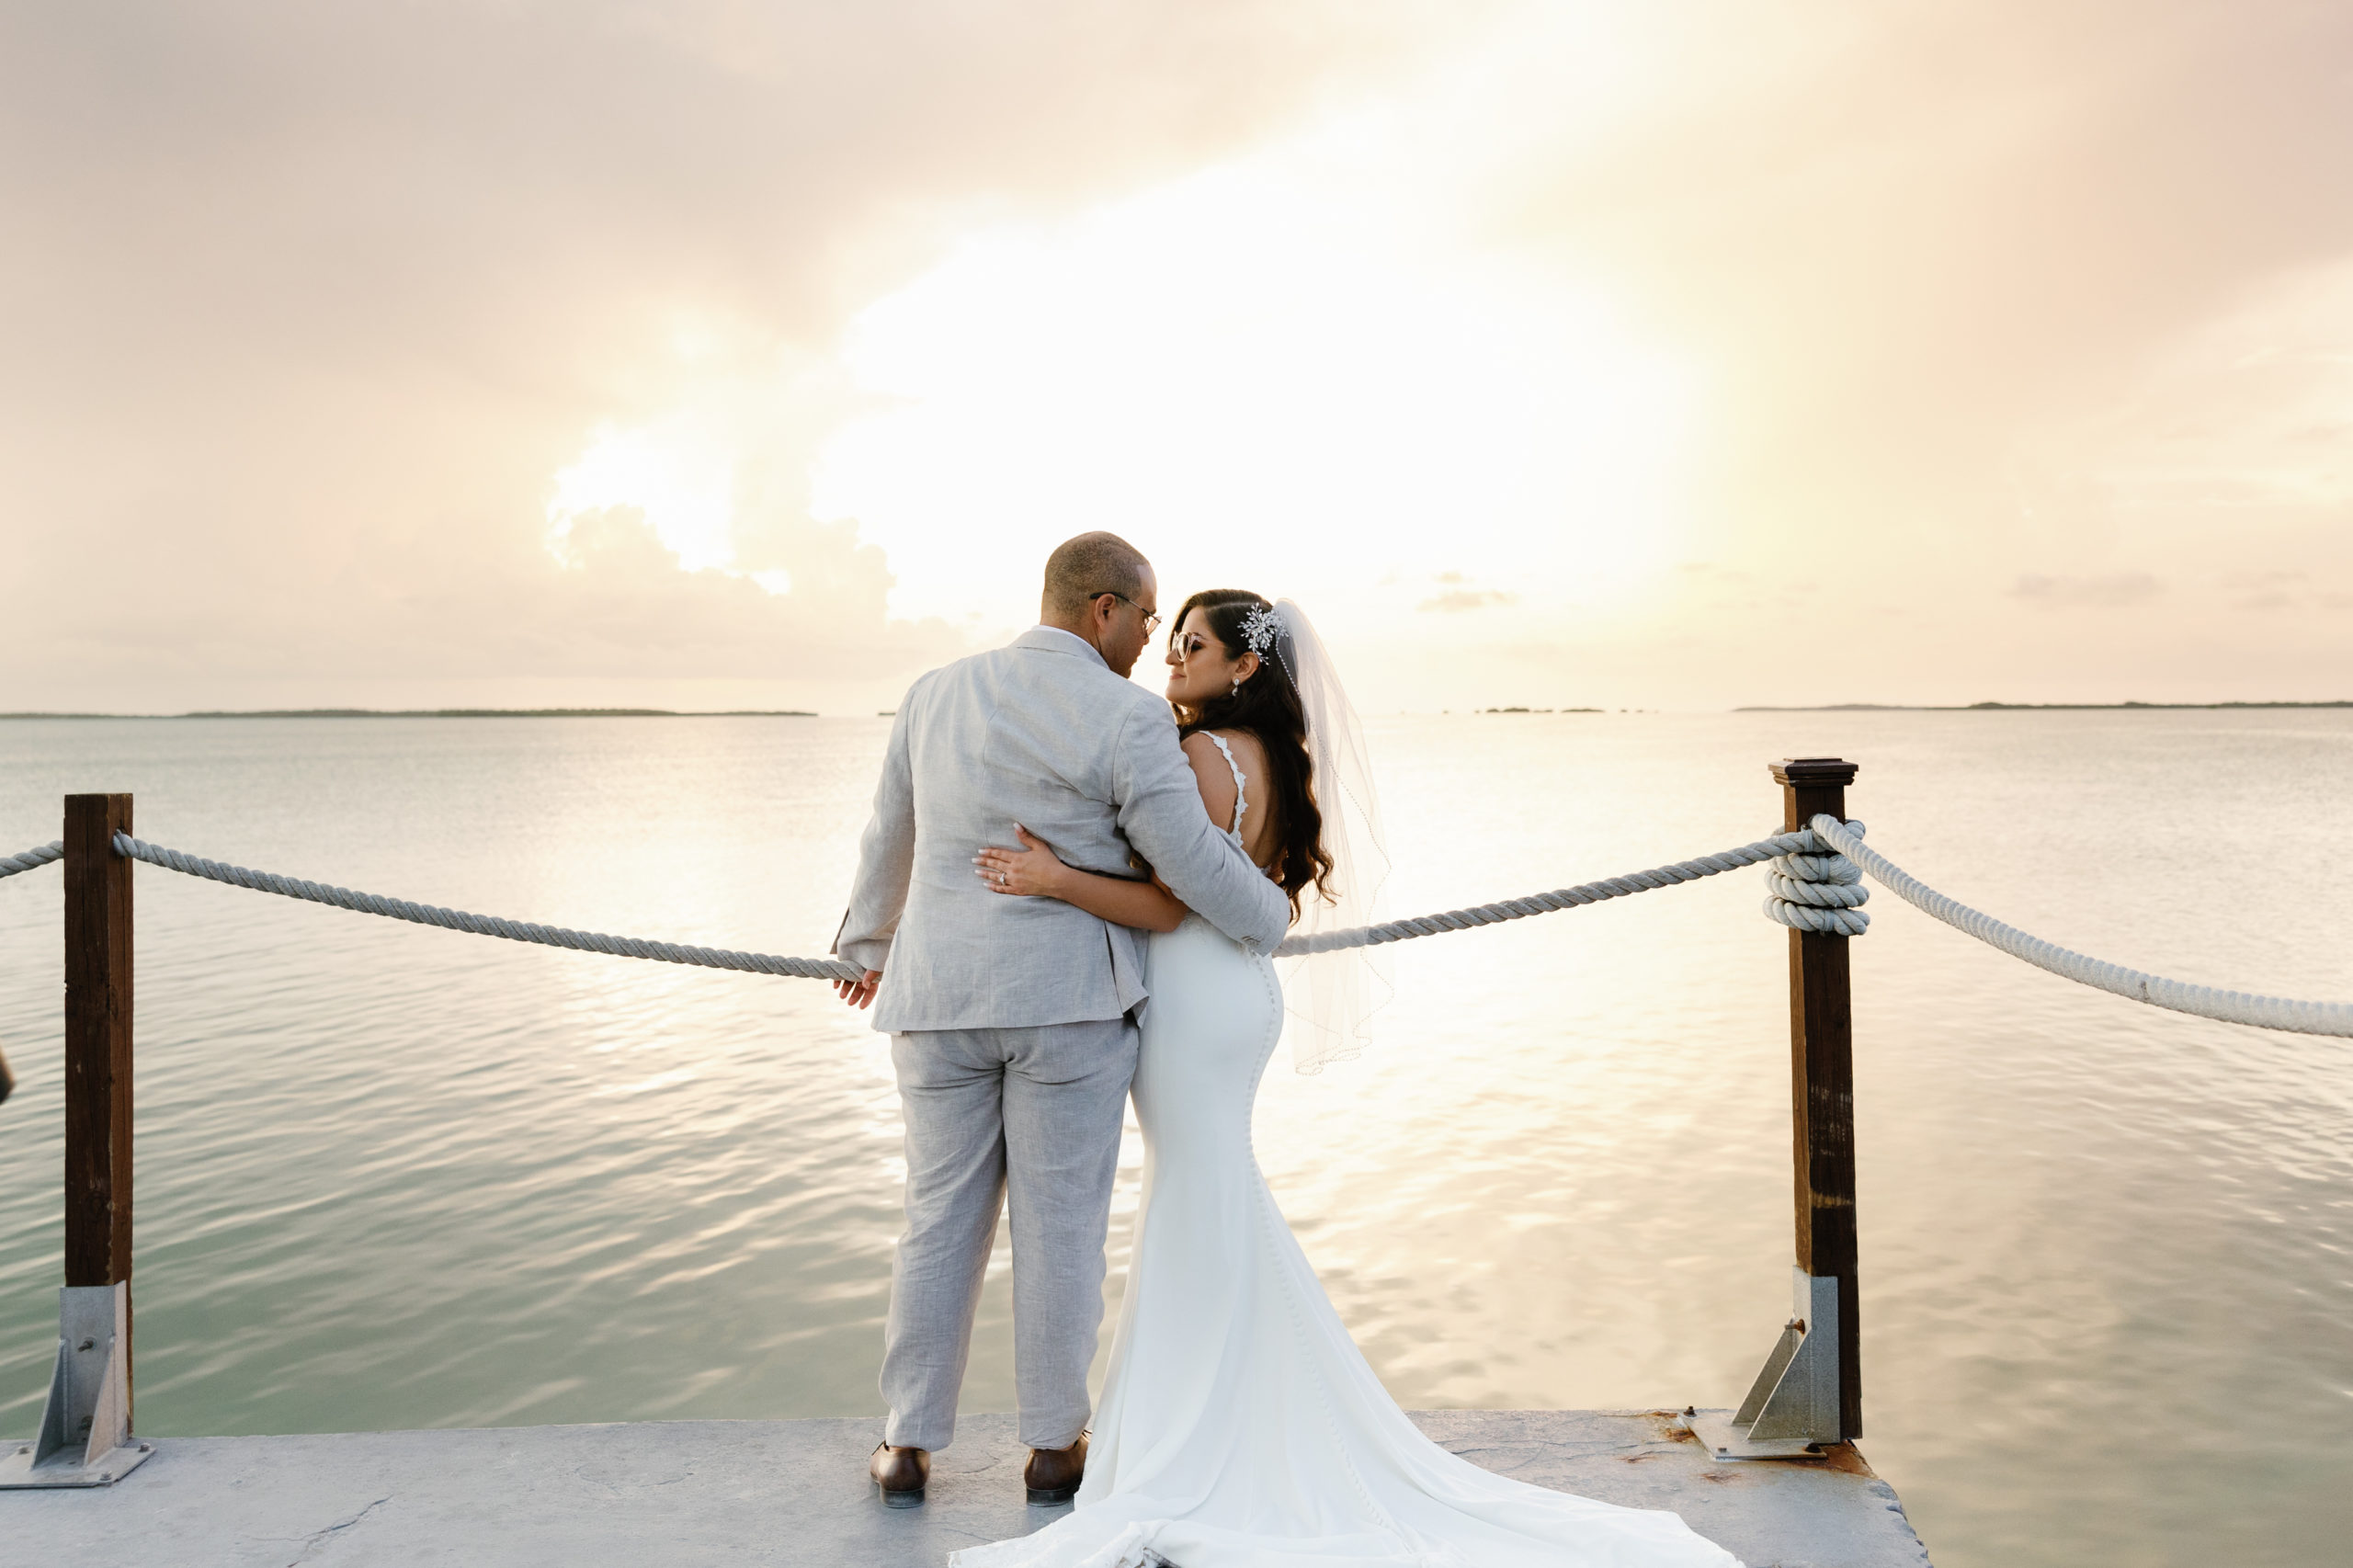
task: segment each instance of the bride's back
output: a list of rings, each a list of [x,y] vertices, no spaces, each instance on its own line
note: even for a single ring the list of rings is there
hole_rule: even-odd
[[[1267,786],[1267,763],[1263,742],[1248,729],[1195,730],[1183,743],[1196,775],[1210,820],[1222,830],[1234,831],[1238,808],[1241,845],[1255,863],[1265,869],[1279,850],[1279,827],[1273,793]]]

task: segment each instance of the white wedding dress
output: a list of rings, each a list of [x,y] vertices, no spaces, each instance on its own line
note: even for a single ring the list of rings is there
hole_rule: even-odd
[[[1347,1332],[1266,1186],[1252,1148],[1252,1103],[1283,1027],[1283,995],[1268,957],[1243,949],[1196,915],[1148,945],[1146,1010],[1132,1093],[1147,1151],[1131,1271],[1084,1481],[1073,1512],[1030,1536],[953,1552],[950,1568],[1739,1568],[1738,1561],[1668,1512],[1624,1508],[1495,1476],[1425,1437],[1392,1399]],[[1246,800],[1237,800],[1233,835],[1238,843]]]

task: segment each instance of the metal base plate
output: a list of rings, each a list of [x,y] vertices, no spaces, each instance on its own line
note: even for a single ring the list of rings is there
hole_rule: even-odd
[[[109,1449],[97,1464],[86,1467],[53,1461],[36,1468],[32,1465],[33,1445],[26,1443],[0,1451],[0,1489],[85,1488],[109,1485],[130,1473],[154,1453],[152,1442],[138,1441]]]
[[[1688,1420],[1694,1437],[1707,1448],[1712,1459],[1721,1460],[1820,1460],[1825,1457],[1823,1444],[1801,1438],[1751,1440],[1744,1428],[1734,1426],[1730,1413],[1716,1412],[1698,1415]]]

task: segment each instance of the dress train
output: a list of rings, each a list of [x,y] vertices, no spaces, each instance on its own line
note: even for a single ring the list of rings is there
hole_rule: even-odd
[[[1739,1568],[1738,1561],[1668,1512],[1625,1508],[1514,1481],[1480,1469],[1425,1437],[1390,1396],[1347,1332],[1264,1181],[1252,1149],[1251,1107],[1281,1029],[1282,998],[1271,964],[1194,916],[1149,945],[1147,1007],[1133,1094],[1148,1152],[1131,1272],[1085,1480],[1073,1512],[1029,1536],[954,1552],[951,1568]]]

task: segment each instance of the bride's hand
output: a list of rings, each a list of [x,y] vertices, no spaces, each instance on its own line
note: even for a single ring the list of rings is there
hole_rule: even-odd
[[[972,859],[976,871],[992,892],[1013,896],[1057,896],[1069,869],[1052,852],[1049,846],[1017,824],[1016,831],[1025,847],[1019,851],[993,847],[983,848]]]

